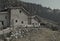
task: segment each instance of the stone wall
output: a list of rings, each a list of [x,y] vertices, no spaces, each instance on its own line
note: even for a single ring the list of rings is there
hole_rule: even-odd
[[[16,8],[18,9],[11,9],[11,26],[13,24],[18,26],[21,25],[27,25],[28,23],[28,16],[24,14],[26,13],[24,12],[20,9]]]
[[[9,26],[9,13],[7,12],[0,12],[0,25],[3,25],[5,27]]]

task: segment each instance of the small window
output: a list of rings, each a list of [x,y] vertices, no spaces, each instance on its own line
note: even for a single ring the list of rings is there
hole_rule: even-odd
[[[20,12],[21,14],[21,9]]]
[[[2,25],[4,25],[3,21],[2,20]]]
[[[7,16],[5,16],[5,19],[7,19]]]
[[[25,22],[21,21],[22,24]]]
[[[34,25],[34,23],[31,24]]]
[[[36,25],[38,24],[36,23],[35,23]]]
[[[14,22],[19,22],[17,20]]]

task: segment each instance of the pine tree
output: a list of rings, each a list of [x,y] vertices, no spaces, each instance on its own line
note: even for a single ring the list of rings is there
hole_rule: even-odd
[[[16,6],[17,6],[17,2],[19,1],[16,0],[0,0],[0,10],[4,9],[5,7]]]
[[[0,10],[4,9],[5,5],[5,0],[0,0]]]
[[[17,4],[17,0],[7,0],[7,6],[10,6],[8,7],[12,6],[16,6]]]

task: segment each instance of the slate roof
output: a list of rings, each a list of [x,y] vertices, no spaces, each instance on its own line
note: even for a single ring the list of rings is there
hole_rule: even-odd
[[[7,8],[8,10],[13,9],[20,9],[24,12],[25,12],[26,15],[31,16],[32,16],[25,8],[21,7],[9,7]]]

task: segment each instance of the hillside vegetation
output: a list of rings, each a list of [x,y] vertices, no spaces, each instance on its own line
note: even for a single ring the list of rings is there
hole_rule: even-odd
[[[53,31],[49,29],[45,28],[30,28],[28,32],[23,31],[26,33],[22,34],[23,37],[19,37],[18,39],[14,39],[11,41],[60,41],[60,32],[58,31]]]
[[[0,10],[2,10],[6,7],[12,7],[10,6],[14,7],[18,7],[22,6],[23,7],[32,15],[37,15],[43,18],[49,19],[59,23],[60,26],[60,10],[58,9],[52,9],[48,7],[45,7],[40,4],[28,3],[16,0],[1,0],[0,5]]]
[[[18,4],[20,5],[18,6],[22,6],[29,12],[31,13],[29,14],[36,15],[37,15],[44,18],[52,20],[59,23],[60,25],[60,10],[58,9],[52,9],[48,7],[45,7],[40,4],[27,3],[25,2],[20,1]]]

